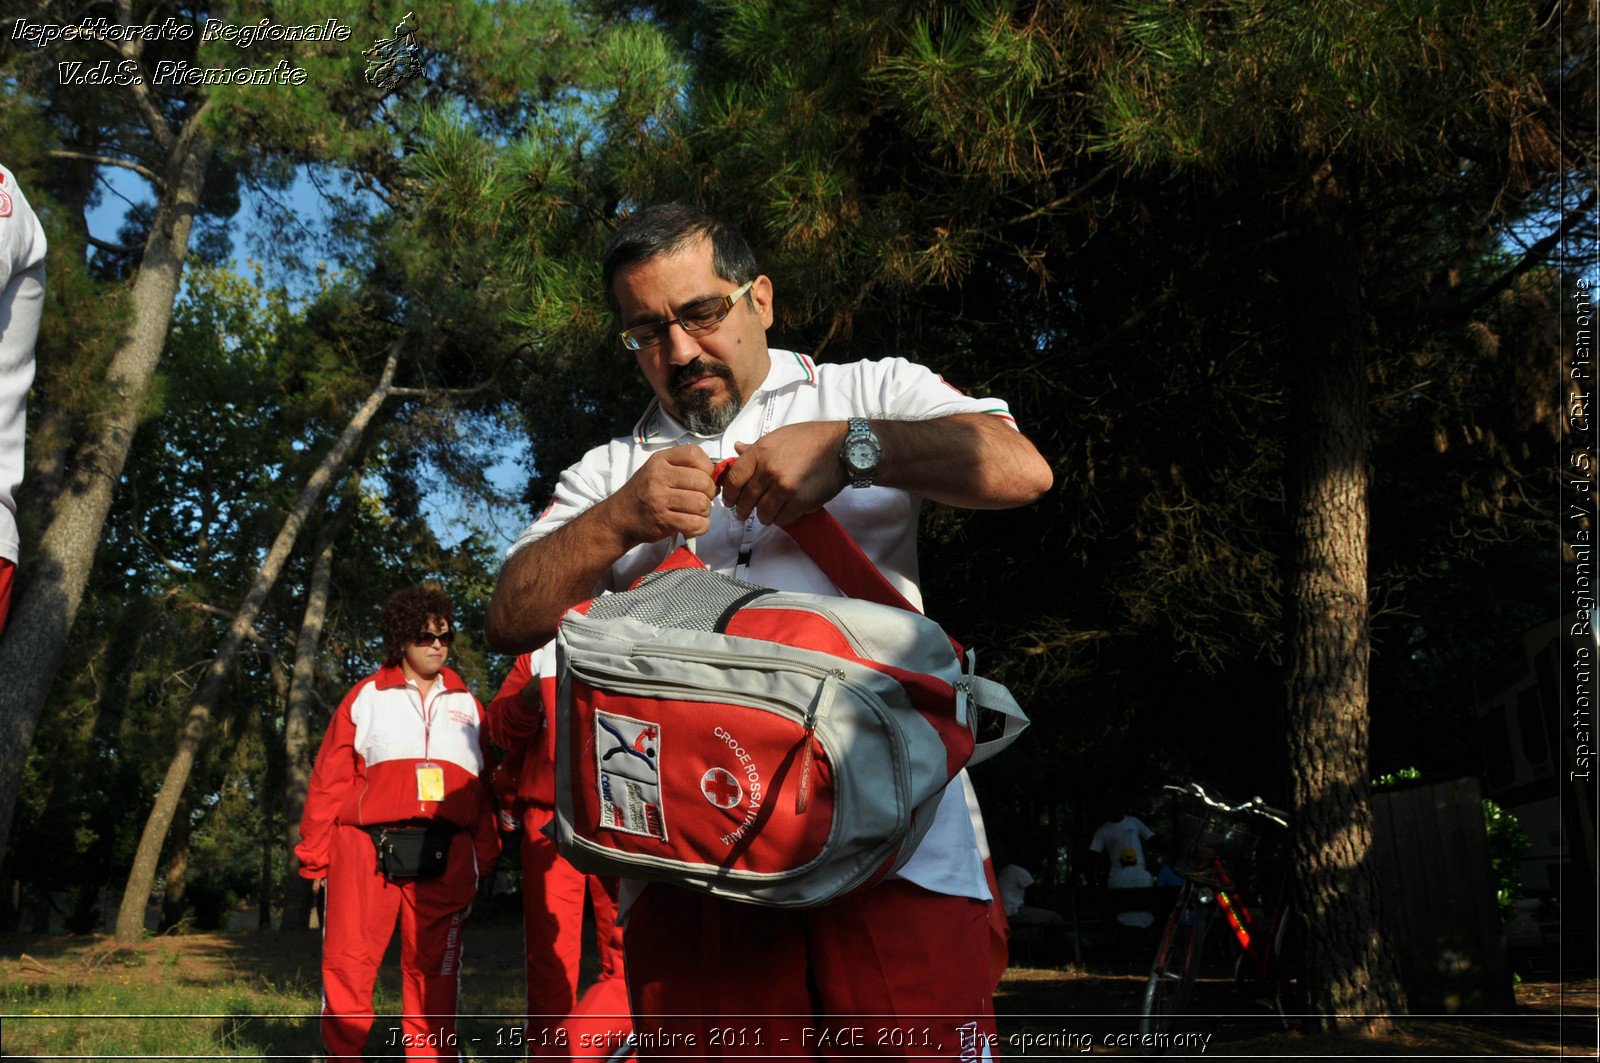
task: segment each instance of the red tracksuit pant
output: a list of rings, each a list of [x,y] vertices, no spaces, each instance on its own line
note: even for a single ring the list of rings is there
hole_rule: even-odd
[[[15,575],[15,564],[8,559],[0,558],[0,634],[4,631],[8,617]]]
[[[824,908],[790,911],[746,905],[655,884],[645,888],[628,914],[625,936],[629,991],[641,1059],[739,1059],[779,1056],[802,1059],[834,1059],[855,1056],[925,1060],[976,1060],[995,1057],[987,905],[977,900],[936,894],[903,880],[891,880]]]
[[[390,1055],[403,1048],[408,1059],[458,1059],[456,1024],[463,926],[477,887],[476,859],[470,834],[463,831],[454,837],[446,872],[437,878],[393,883],[377,871],[375,847],[368,833],[358,828],[340,824],[335,827],[324,918],[322,1035],[327,1058],[360,1060],[373,1022],[373,987],[398,917],[401,940],[402,1008],[404,1014],[400,1031],[383,1035],[382,1052]]]
[[[585,894],[592,898],[601,966],[600,980],[621,977],[623,965],[620,931],[615,927],[616,883],[582,873],[559,856],[555,843],[541,834],[531,816],[525,819],[521,847],[528,1022],[527,1041],[531,1054],[556,1047],[550,1033],[573,1009],[577,999]]]

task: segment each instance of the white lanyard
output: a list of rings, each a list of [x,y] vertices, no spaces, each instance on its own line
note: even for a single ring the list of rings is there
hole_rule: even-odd
[[[752,556],[754,540],[756,536],[759,522],[756,510],[752,509],[745,521],[741,540],[738,550],[734,578],[746,581]],[[768,392],[758,439],[762,438],[771,429],[775,414],[777,389]]]
[[[431,736],[431,723],[436,711],[436,706],[423,696],[420,686],[416,685],[415,680],[410,680],[407,684],[418,693],[419,701],[415,707],[424,727],[424,766],[431,766],[429,755],[429,744]],[[442,680],[439,676],[435,676],[434,682],[430,686],[430,692],[436,695],[431,702],[436,702],[437,696]]]

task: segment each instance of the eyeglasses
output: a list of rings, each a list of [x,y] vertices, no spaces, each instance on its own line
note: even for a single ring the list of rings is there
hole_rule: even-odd
[[[455,631],[447,631],[443,633],[421,632],[412,637],[412,644],[419,647],[429,647],[437,640],[443,647],[448,649],[452,645],[455,635]]]
[[[705,331],[713,328],[726,318],[730,311],[755,283],[753,278],[727,296],[710,298],[696,302],[683,309],[677,318],[635,326],[619,333],[624,348],[635,351],[649,348],[662,342],[671,324],[677,324],[690,333]]]

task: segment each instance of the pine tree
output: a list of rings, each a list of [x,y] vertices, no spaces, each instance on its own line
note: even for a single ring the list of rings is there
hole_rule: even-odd
[[[106,44],[88,37],[7,51],[7,110],[61,169],[47,185],[70,205],[52,239],[65,228],[69,244],[92,244],[112,256],[111,271],[126,276],[127,331],[105,368],[83,368],[99,401],[82,405],[76,431],[35,432],[33,462],[45,473],[32,485],[28,505],[45,513],[36,541],[25,545],[12,623],[0,641],[0,672],[21,677],[0,693],[0,722],[7,740],[0,761],[0,847],[4,846],[22,769],[40,713],[58,672],[135,433],[150,407],[150,393],[197,219],[209,213],[226,217],[238,209],[241,182],[269,191],[285,188],[297,165],[362,186],[379,199],[394,196],[416,108],[448,99],[471,111],[483,128],[505,130],[519,122],[530,100],[558,93],[565,48],[524,48],[524,41],[560,42],[570,17],[564,4],[536,4],[498,10],[446,7],[424,16],[418,34],[425,76],[403,84],[392,97],[365,79],[363,50],[394,32],[360,3],[316,4],[301,0],[240,4],[220,2],[189,6],[174,17],[185,34],[117,41],[111,65],[130,64],[140,78],[110,86],[60,82],[107,59]],[[82,215],[99,169],[129,169],[149,179],[157,197],[152,209],[135,212],[136,231],[127,247],[90,236]],[[319,25],[333,18],[350,30],[350,40],[303,41],[204,39],[200,29],[211,18],[286,26]],[[280,61],[305,75],[268,84],[194,84],[184,78],[158,77],[162,66],[273,68]],[[22,14],[36,25],[72,23],[106,14],[101,4],[31,4]],[[170,12],[158,2],[116,4],[114,21],[129,25],[162,25]],[[62,396],[46,396],[47,408],[63,410]]]
[[[1213,670],[1263,653],[1283,664],[1285,718],[1312,1009],[1326,1024],[1377,1027],[1404,1003],[1384,942],[1368,847],[1369,446],[1372,375],[1425,403],[1432,385],[1408,367],[1467,327],[1515,277],[1554,259],[1550,236],[1501,273],[1483,249],[1519,224],[1551,230],[1561,208],[1580,226],[1593,201],[1558,199],[1566,181],[1594,172],[1594,142],[1585,122],[1561,122],[1592,100],[1592,31],[1578,5],[1302,2],[934,5],[780,4],[750,0],[715,6],[666,2],[651,9],[693,61],[686,113],[640,146],[653,157],[640,199],[695,198],[740,220],[778,280],[779,330],[821,349],[917,351],[1006,395],[1055,453],[1062,498],[1025,534],[1076,557],[1100,594],[1027,574],[1039,564],[984,557],[987,591],[1014,587],[1006,613],[1042,609],[1020,641],[1034,652],[1014,665],[1042,695],[1110,660],[1149,659],[1154,635]],[[1470,505],[1538,520],[1514,492],[1476,493]],[[999,527],[976,516],[944,526],[955,538]],[[1530,351],[1532,372],[1553,363],[1549,346]],[[1475,395],[1443,415],[1475,420]],[[1142,637],[1126,656],[1115,649],[1122,632]]]

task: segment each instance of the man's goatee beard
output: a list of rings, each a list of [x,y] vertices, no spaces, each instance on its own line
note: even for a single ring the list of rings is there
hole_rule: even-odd
[[[679,402],[683,409],[683,422],[690,431],[700,436],[718,436],[729,427],[742,409],[743,396],[731,380],[726,382],[728,387],[727,400],[718,406],[710,406],[707,398],[697,406],[691,407]]]
[[[730,426],[742,408],[744,397],[729,368],[718,361],[698,359],[677,367],[672,372],[669,385],[680,412],[680,419],[695,434],[703,436],[718,436]],[[712,394],[706,390],[694,389],[692,384],[707,377],[713,377],[722,380],[727,392],[726,401],[719,406],[712,407]]]

